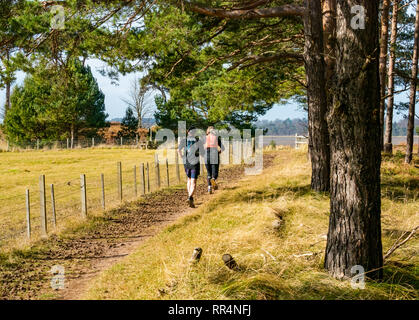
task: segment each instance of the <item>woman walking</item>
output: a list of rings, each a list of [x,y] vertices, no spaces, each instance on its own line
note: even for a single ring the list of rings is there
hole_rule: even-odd
[[[208,193],[212,194],[211,193],[218,188],[216,181],[218,177],[220,158],[220,153],[225,150],[222,144],[221,145],[221,140],[218,136],[213,126],[209,126],[206,133],[207,134],[206,139],[205,145],[206,155],[205,164],[207,171],[208,189]]]
[[[186,175],[188,179],[187,183],[188,199],[189,206],[192,208],[195,208],[193,195],[195,194],[197,180],[200,174],[200,170],[199,151],[203,147],[203,143],[198,139],[194,135],[195,128],[193,127],[188,130],[187,138],[182,140],[178,148],[179,157],[183,159],[183,161]]]

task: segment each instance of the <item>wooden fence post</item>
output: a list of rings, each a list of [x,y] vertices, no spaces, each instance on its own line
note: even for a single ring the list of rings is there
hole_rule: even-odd
[[[149,163],[147,162],[146,170],[147,178],[146,176],[147,180],[147,191],[149,194],[150,190],[150,176]]]
[[[166,158],[166,173],[167,187],[171,186],[170,185],[170,181],[169,168],[168,158]]]
[[[86,178],[85,174],[81,174],[80,179],[81,177],[81,212],[82,218],[87,218],[87,197]]]
[[[175,154],[176,170],[176,174],[178,183],[180,183],[180,177],[179,162],[179,156],[177,150]]]
[[[55,185],[51,184],[51,201],[52,211],[53,225],[55,229],[56,227],[56,214],[55,199],[55,195],[54,186]]]
[[[92,147],[95,147],[95,139],[93,136],[92,141]]]
[[[30,211],[30,192],[28,188],[26,191],[26,214],[27,232],[27,236],[29,240],[31,237],[31,228]]]
[[[105,204],[105,184],[104,175],[102,172],[101,177],[101,181],[102,197],[102,207],[104,211],[106,207]]]
[[[157,188],[160,189],[161,185],[160,179],[160,175],[159,160],[157,155],[156,153],[155,164],[156,180]]]
[[[47,220],[46,203],[45,184],[45,175],[41,175],[40,178],[40,212],[41,224],[41,228],[42,236],[47,236]]]
[[[120,140],[120,145],[123,146],[123,137],[121,137]]]
[[[67,145],[67,149],[69,149],[69,139],[68,137],[66,141]]]
[[[39,150],[39,140],[38,138],[36,144],[37,142],[37,150]]]
[[[117,163],[118,171],[118,193],[119,199],[122,203],[123,198],[122,181],[122,166],[121,162],[119,162]]]
[[[140,178],[141,178],[142,195],[145,195],[146,191],[145,180],[144,163],[142,163],[141,166]]]
[[[138,195],[137,186],[137,174],[136,165],[134,165],[133,172],[134,185],[134,189],[135,197],[139,196]]]

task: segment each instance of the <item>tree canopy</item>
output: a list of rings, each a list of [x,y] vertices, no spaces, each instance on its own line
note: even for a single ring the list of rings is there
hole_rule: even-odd
[[[104,95],[100,90],[88,66],[84,66],[79,60],[75,59],[68,62],[66,69],[57,69],[45,62],[36,67],[31,74],[27,76],[22,86],[16,86],[11,97],[12,104],[4,122],[4,128],[6,133],[12,141],[20,141],[38,139],[60,139],[74,135],[90,136],[95,134],[96,129],[105,126],[105,120],[107,116],[105,112]]]

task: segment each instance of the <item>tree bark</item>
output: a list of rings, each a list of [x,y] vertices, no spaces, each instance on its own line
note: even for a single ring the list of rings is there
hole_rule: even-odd
[[[330,90],[333,79],[335,64],[335,49],[336,27],[336,0],[323,0],[323,32],[324,48],[326,68],[326,79],[328,103],[330,101],[332,101],[328,98],[332,96]]]
[[[336,63],[336,79],[333,95],[333,105],[328,114],[328,122],[330,134],[331,154],[331,196],[329,230],[325,255],[325,267],[334,277],[344,278],[353,276],[351,268],[356,265],[361,265],[371,278],[381,278],[383,261],[382,254],[380,210],[381,203],[380,184],[380,175],[381,153],[378,141],[380,133],[379,120],[379,100],[380,96],[378,64],[379,54],[378,1],[364,0],[337,0]],[[351,22],[354,16],[351,12],[351,8],[359,4],[365,8],[365,29],[352,29]]]
[[[3,117],[5,118],[7,113],[11,106],[11,100],[10,102],[11,94],[11,81],[8,79],[6,82],[6,99],[4,111]],[[6,60],[9,61],[9,50],[7,50],[6,53]]]
[[[380,140],[381,150],[384,150],[384,126],[385,104],[385,98],[387,90],[387,64],[388,42],[389,13],[390,4],[390,0],[383,0],[381,20],[380,53],[379,71],[380,75],[380,97],[381,95],[380,104]]]
[[[11,100],[10,102],[11,92],[11,86],[10,82],[7,82],[6,85],[6,95],[5,110],[4,115],[5,117],[7,113],[11,106]]]
[[[311,188],[316,191],[328,191],[330,183],[330,153],[326,115],[327,108],[325,84],[325,65],[323,55],[322,13],[321,3],[320,0],[306,0],[307,14],[304,19],[305,39],[304,57],[307,80],[308,117],[309,129],[309,149],[312,167]]]
[[[388,73],[388,91],[387,112],[386,125],[384,147],[384,152],[388,153],[392,153],[392,126],[393,118],[394,96],[394,77],[395,57],[396,59],[395,49],[397,38],[398,8],[399,0],[393,0],[392,23],[391,29],[390,52],[390,57]]]
[[[74,147],[74,130],[75,132],[74,124],[71,124],[70,134],[71,138],[71,149],[75,148]]]
[[[416,92],[417,87],[416,82],[418,71],[418,64],[419,30],[419,0],[418,0],[416,10],[415,32],[414,39],[414,45],[412,61],[412,71],[411,76],[410,95],[409,110],[407,132],[407,146],[405,160],[406,163],[410,163],[412,160],[413,149],[414,143],[414,126],[415,114]]]

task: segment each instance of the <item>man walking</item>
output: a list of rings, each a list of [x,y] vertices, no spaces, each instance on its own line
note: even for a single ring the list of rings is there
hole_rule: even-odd
[[[197,180],[200,174],[200,162],[199,160],[200,150],[203,146],[202,141],[196,138],[195,133],[195,128],[191,127],[188,131],[187,138],[182,140],[179,145],[178,150],[179,155],[183,160],[185,172],[187,176],[188,180],[187,182],[188,200],[189,205],[191,208],[195,208],[194,199],[193,197],[195,193]]]

